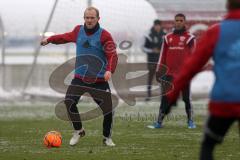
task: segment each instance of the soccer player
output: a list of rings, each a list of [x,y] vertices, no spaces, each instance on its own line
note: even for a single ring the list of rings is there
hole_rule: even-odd
[[[195,44],[195,37],[187,31],[185,26],[186,20],[186,18],[184,14],[180,13],[175,15],[175,27],[173,31],[165,36],[163,44],[161,53],[161,57],[159,61],[156,73],[157,75],[157,79],[162,78],[161,74],[159,77],[160,72],[166,68],[168,69],[166,74],[164,75],[163,79],[169,82],[172,82],[178,74],[181,67],[185,60],[190,56],[192,51],[194,50]],[[192,112],[192,106],[190,98],[190,82],[183,90],[181,90],[182,94],[182,98],[185,104],[185,108],[187,115],[187,122],[188,128],[196,128],[196,127],[193,121]],[[152,125],[149,125],[148,128],[162,128],[162,125],[165,114],[165,109],[167,106],[166,97],[167,96],[163,95],[161,101],[158,118],[156,122]],[[162,93],[165,93],[164,88],[162,84]]]
[[[158,60],[159,60],[160,52],[163,40],[163,36],[166,34],[163,30],[162,26],[162,22],[160,20],[156,19],[154,22],[153,26],[150,31],[145,37],[145,42],[143,47],[143,51],[147,54],[147,58],[148,66],[147,64],[148,69],[149,73],[148,71],[147,89],[147,98],[144,100],[149,101],[151,98],[151,91],[153,79],[155,74]]]
[[[240,31],[240,0],[227,0],[227,6],[228,12],[223,21],[210,27],[202,37],[200,38],[193,56],[185,62],[177,78],[173,82],[174,90],[167,95],[169,106],[176,100],[181,90],[187,86],[192,78],[198,73],[212,56],[214,62],[213,71],[215,75],[215,82],[210,96],[209,109],[209,117],[205,128],[203,142],[202,140],[200,155],[200,160],[213,160],[213,153],[215,146],[223,141],[224,137],[231,126],[236,121],[240,121]],[[170,110],[170,106],[167,111],[168,113]]]
[[[70,141],[70,146],[76,145],[81,137],[85,136],[85,131],[82,125],[81,119],[77,107],[77,105],[81,96],[85,92],[81,92],[76,95],[75,91],[77,86],[104,91],[108,93],[110,92],[108,81],[115,70],[117,63],[117,56],[115,44],[110,33],[104,29],[100,27],[99,23],[99,10],[94,7],[87,7],[84,13],[84,25],[79,25],[75,27],[73,31],[66,33],[52,36],[48,38],[43,39],[41,43],[43,45],[47,45],[48,43],[57,44],[62,44],[72,42],[76,43],[77,52],[76,55],[77,55],[75,67],[75,74],[74,78],[71,82],[71,84],[68,88],[65,99],[65,104],[71,121],[75,131],[74,130],[73,136]],[[115,146],[111,138],[112,125],[113,117],[113,111],[104,114],[103,127],[103,143],[108,146]],[[111,93],[105,95],[107,102],[102,103],[102,101],[93,97],[94,101],[98,104],[103,111],[110,106],[104,106],[104,104],[112,105]]]

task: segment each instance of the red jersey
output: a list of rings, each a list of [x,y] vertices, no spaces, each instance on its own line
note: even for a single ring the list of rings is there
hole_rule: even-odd
[[[228,62],[224,65],[229,68],[222,71],[227,72],[233,75],[239,75],[237,71],[233,70],[234,67],[238,67],[239,62],[238,59],[231,57],[230,61],[228,58],[229,54],[233,53],[239,56],[239,50],[240,49],[236,48],[235,52],[222,52],[222,54],[226,54],[221,58],[221,53],[217,50],[219,46],[220,47],[226,48],[227,44],[226,42],[220,45],[221,36],[224,35],[227,37],[227,41],[231,42],[233,47],[235,43],[238,44],[238,41],[232,43],[233,34],[238,36],[237,32],[233,33],[235,28],[236,24],[240,23],[240,9],[234,10],[229,11],[225,18],[225,20],[219,24],[214,25],[207,30],[201,37],[198,42],[198,43],[194,52],[194,56],[191,56],[183,65],[182,69],[178,75],[173,82],[174,90],[167,95],[167,100],[171,103],[175,101],[179,95],[180,91],[188,85],[193,77],[199,72],[200,72],[203,67],[211,57],[214,57],[215,65],[214,72],[216,77],[216,72],[220,70],[215,68],[222,63],[218,63],[224,59]],[[240,105],[239,101],[235,102],[227,101],[223,99],[221,100],[217,100],[211,99],[209,103],[209,111],[211,115],[221,117],[228,117],[240,118]],[[225,86],[229,85],[228,80],[227,83],[223,83],[224,87],[221,88],[226,97],[229,97],[232,93],[226,93]],[[222,25],[226,22],[232,24],[232,28],[224,29]],[[239,79],[234,81],[234,85],[239,85]],[[221,80],[225,78],[223,73],[221,79]],[[219,77],[215,82],[219,81]],[[231,63],[230,68],[228,63]],[[231,90],[234,91],[234,89]]]
[[[164,38],[164,41],[162,47],[161,56],[159,60],[157,71],[159,71],[160,67],[163,65],[167,67],[168,69],[166,74],[171,76],[176,77],[176,76],[180,70],[180,69],[184,62],[190,55],[194,48],[195,44],[195,39],[194,35],[190,34],[189,32],[185,31],[185,32],[177,34],[175,33],[171,33],[167,34]]]

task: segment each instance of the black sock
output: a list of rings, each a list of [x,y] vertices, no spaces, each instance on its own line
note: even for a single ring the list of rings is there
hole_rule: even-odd
[[[215,147],[217,143],[217,141],[208,136],[205,136],[205,137],[202,143],[201,147],[200,156],[200,160],[213,160],[213,152]]]

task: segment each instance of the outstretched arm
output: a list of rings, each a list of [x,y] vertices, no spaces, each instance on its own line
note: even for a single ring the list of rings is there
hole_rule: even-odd
[[[55,44],[62,44],[72,42],[76,42],[78,34],[80,27],[81,26],[76,26],[73,31],[62,34],[55,35],[48,38],[44,38],[41,42],[41,45],[44,46],[50,43]]]

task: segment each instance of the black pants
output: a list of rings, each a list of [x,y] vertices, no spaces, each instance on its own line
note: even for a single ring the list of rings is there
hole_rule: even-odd
[[[193,120],[193,116],[192,118],[193,113],[191,101],[190,96],[190,83],[188,86],[181,91],[182,97],[183,102],[184,100],[185,105],[185,109],[187,116],[188,121],[191,120]],[[162,123],[163,120],[165,115],[165,108],[168,107],[167,104],[167,100],[166,96],[162,96],[161,101],[159,112],[158,121],[160,123]],[[173,77],[168,75],[167,74],[164,78],[165,81],[171,82],[173,81]],[[162,90],[165,90],[161,86],[162,92],[166,93],[168,93]]]
[[[147,87],[147,97],[151,98],[149,97],[151,97],[151,93],[152,85],[154,78],[154,76],[156,73],[157,62],[155,63],[151,62],[149,63],[148,64],[148,69],[149,73],[148,71]]]
[[[216,145],[216,144],[220,144],[223,141],[224,137],[231,126],[236,120],[238,120],[240,124],[240,118],[227,118],[212,116],[210,116],[207,121],[204,133],[204,137],[202,142],[200,154],[200,160],[213,160],[213,152]]]
[[[71,83],[71,84],[68,88],[65,99],[65,104],[67,108],[68,115],[72,123],[75,130],[80,130],[82,127],[81,117],[77,108],[77,105],[81,96],[86,92],[87,92],[92,96],[94,101],[98,104],[102,111],[104,116],[103,125],[103,136],[107,137],[111,137],[111,133],[113,117],[112,106],[112,101],[110,92],[110,88],[108,82],[87,83],[86,83],[81,80],[77,78],[74,78]],[[105,98],[104,99],[100,99],[96,98],[96,90],[105,91],[100,93],[100,94],[104,94],[101,96]],[[81,89],[76,90],[77,86],[85,87]]]

